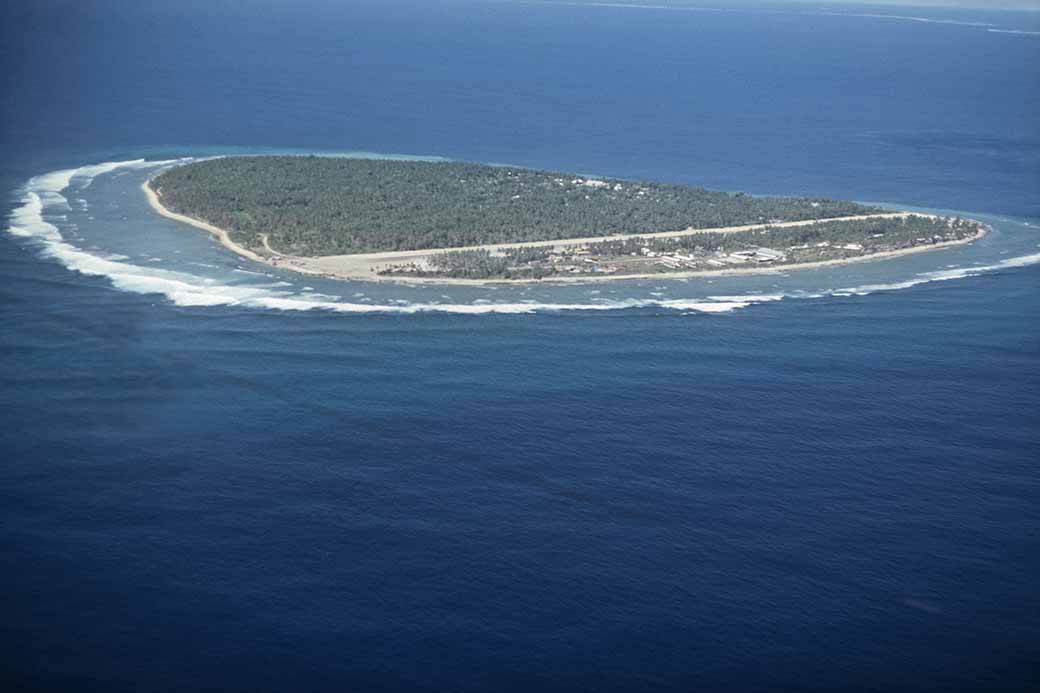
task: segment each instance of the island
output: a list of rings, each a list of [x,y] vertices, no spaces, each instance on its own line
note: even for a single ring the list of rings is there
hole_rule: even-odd
[[[287,269],[345,279],[439,282],[536,281],[579,281],[772,271],[874,259],[970,242],[986,233],[986,226],[975,220],[887,209],[825,198],[756,196],[678,185],[461,162],[309,156],[231,156],[195,161],[165,170],[143,185],[152,206],[163,215],[205,229],[241,255]]]

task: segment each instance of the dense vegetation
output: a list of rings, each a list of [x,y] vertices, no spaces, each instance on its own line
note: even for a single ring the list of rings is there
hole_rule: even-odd
[[[710,261],[731,253],[763,248],[783,252],[776,264],[783,265],[849,258],[967,238],[978,233],[979,223],[970,220],[911,215],[906,217],[824,221],[799,227],[769,227],[733,233],[696,233],[674,238],[640,238],[590,243],[571,250],[548,247],[510,248],[496,254],[482,249],[441,252],[430,256],[428,269],[414,265],[388,266],[383,274],[476,279],[539,279],[574,273],[575,261],[579,262],[578,274],[596,274],[613,265],[638,273],[675,271],[676,267],[661,264],[653,258],[680,254],[685,258],[684,270],[717,269]]]
[[[834,246],[853,243],[863,246],[864,252],[879,252],[963,238],[976,234],[978,224],[969,220],[940,218],[918,215],[911,215],[906,217],[829,221],[794,227],[770,227],[733,233],[698,233],[671,239],[638,239],[590,244],[589,249],[597,255],[616,256],[632,254],[646,247],[655,252],[730,252],[759,247],[780,250],[826,247],[816,245],[824,242]]]
[[[235,242],[250,248],[261,248],[264,235],[273,249],[286,254],[309,256],[393,250],[406,250],[663,231],[845,216],[878,211],[853,203],[824,199],[756,197],[683,186],[612,179],[594,179],[568,174],[466,163],[281,156],[232,157],[200,161],[165,171],[151,183],[167,208],[226,228]]]

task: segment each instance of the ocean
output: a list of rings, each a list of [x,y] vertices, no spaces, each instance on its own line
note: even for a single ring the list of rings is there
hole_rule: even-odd
[[[3,559],[0,679],[8,690],[459,690],[1030,690],[1040,656],[1040,82],[1040,13],[844,5],[477,2],[297,2],[75,3],[49,0],[0,8],[0,191],[0,555]],[[970,246],[842,267],[756,276],[506,287],[406,286],[325,280],[282,272],[232,255],[205,233],[156,216],[139,185],[167,165],[212,155],[277,152],[447,158],[782,195],[821,195],[981,218],[994,232]]]

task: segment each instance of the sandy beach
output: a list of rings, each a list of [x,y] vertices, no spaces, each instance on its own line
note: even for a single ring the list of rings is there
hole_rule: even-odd
[[[233,242],[227,231],[209,223],[184,215],[172,212],[160,203],[161,191],[158,193],[151,188],[149,179],[141,186],[151,207],[158,213],[167,218],[190,225],[208,232],[216,237],[224,247],[239,255],[248,259],[278,267],[283,267],[307,274],[327,274],[301,266],[297,266],[296,262],[308,258],[292,258],[280,255],[272,251],[272,257],[264,257]],[[267,245],[265,235],[264,242],[265,246],[270,249]]]
[[[560,277],[540,279],[472,279],[424,277],[388,276],[378,274],[378,270],[390,264],[422,263],[433,255],[447,251],[474,250],[496,251],[509,249],[539,247],[559,249],[589,243],[634,239],[673,238],[700,233],[735,233],[764,228],[787,228],[809,225],[823,221],[846,221],[885,218],[899,218],[912,215],[933,217],[937,215],[903,211],[825,219],[698,229],[690,228],[676,231],[460,247],[312,257],[283,255],[269,246],[267,236],[263,235],[263,243],[270,255],[263,256],[233,242],[227,231],[204,221],[170,211],[161,204],[161,189],[157,194],[146,180],[142,188],[152,208],[162,216],[202,229],[216,236],[224,247],[248,259],[305,274],[343,280],[391,282],[395,283],[476,285],[532,283],[597,283],[618,280],[661,279],[764,274],[849,264],[937,250],[967,244],[985,236],[988,231],[984,225],[974,237],[890,251],[878,252],[856,257],[805,263],[695,271]]]

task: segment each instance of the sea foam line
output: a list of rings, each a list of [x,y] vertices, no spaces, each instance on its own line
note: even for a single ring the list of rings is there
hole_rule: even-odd
[[[989,272],[1018,267],[1022,267],[1040,263],[1040,253],[1009,258],[993,264],[978,266],[947,269],[923,273],[904,281],[885,284],[864,285],[850,288],[832,290],[826,293],[833,296],[846,296],[853,295],[862,296],[878,292],[900,290],[927,283],[955,280],[975,276]]]
[[[997,31],[989,28],[998,26],[992,23],[897,14],[852,12],[833,10],[810,10],[759,8],[753,7],[726,7],[676,4],[669,5],[623,2],[573,2],[565,1],[547,2],[541,4],[591,8],[603,8],[655,10],[696,13],[719,13],[753,15],[763,14],[811,17],[815,16],[845,18],[876,19],[986,29]],[[1001,33],[1032,33],[1007,30]]]

